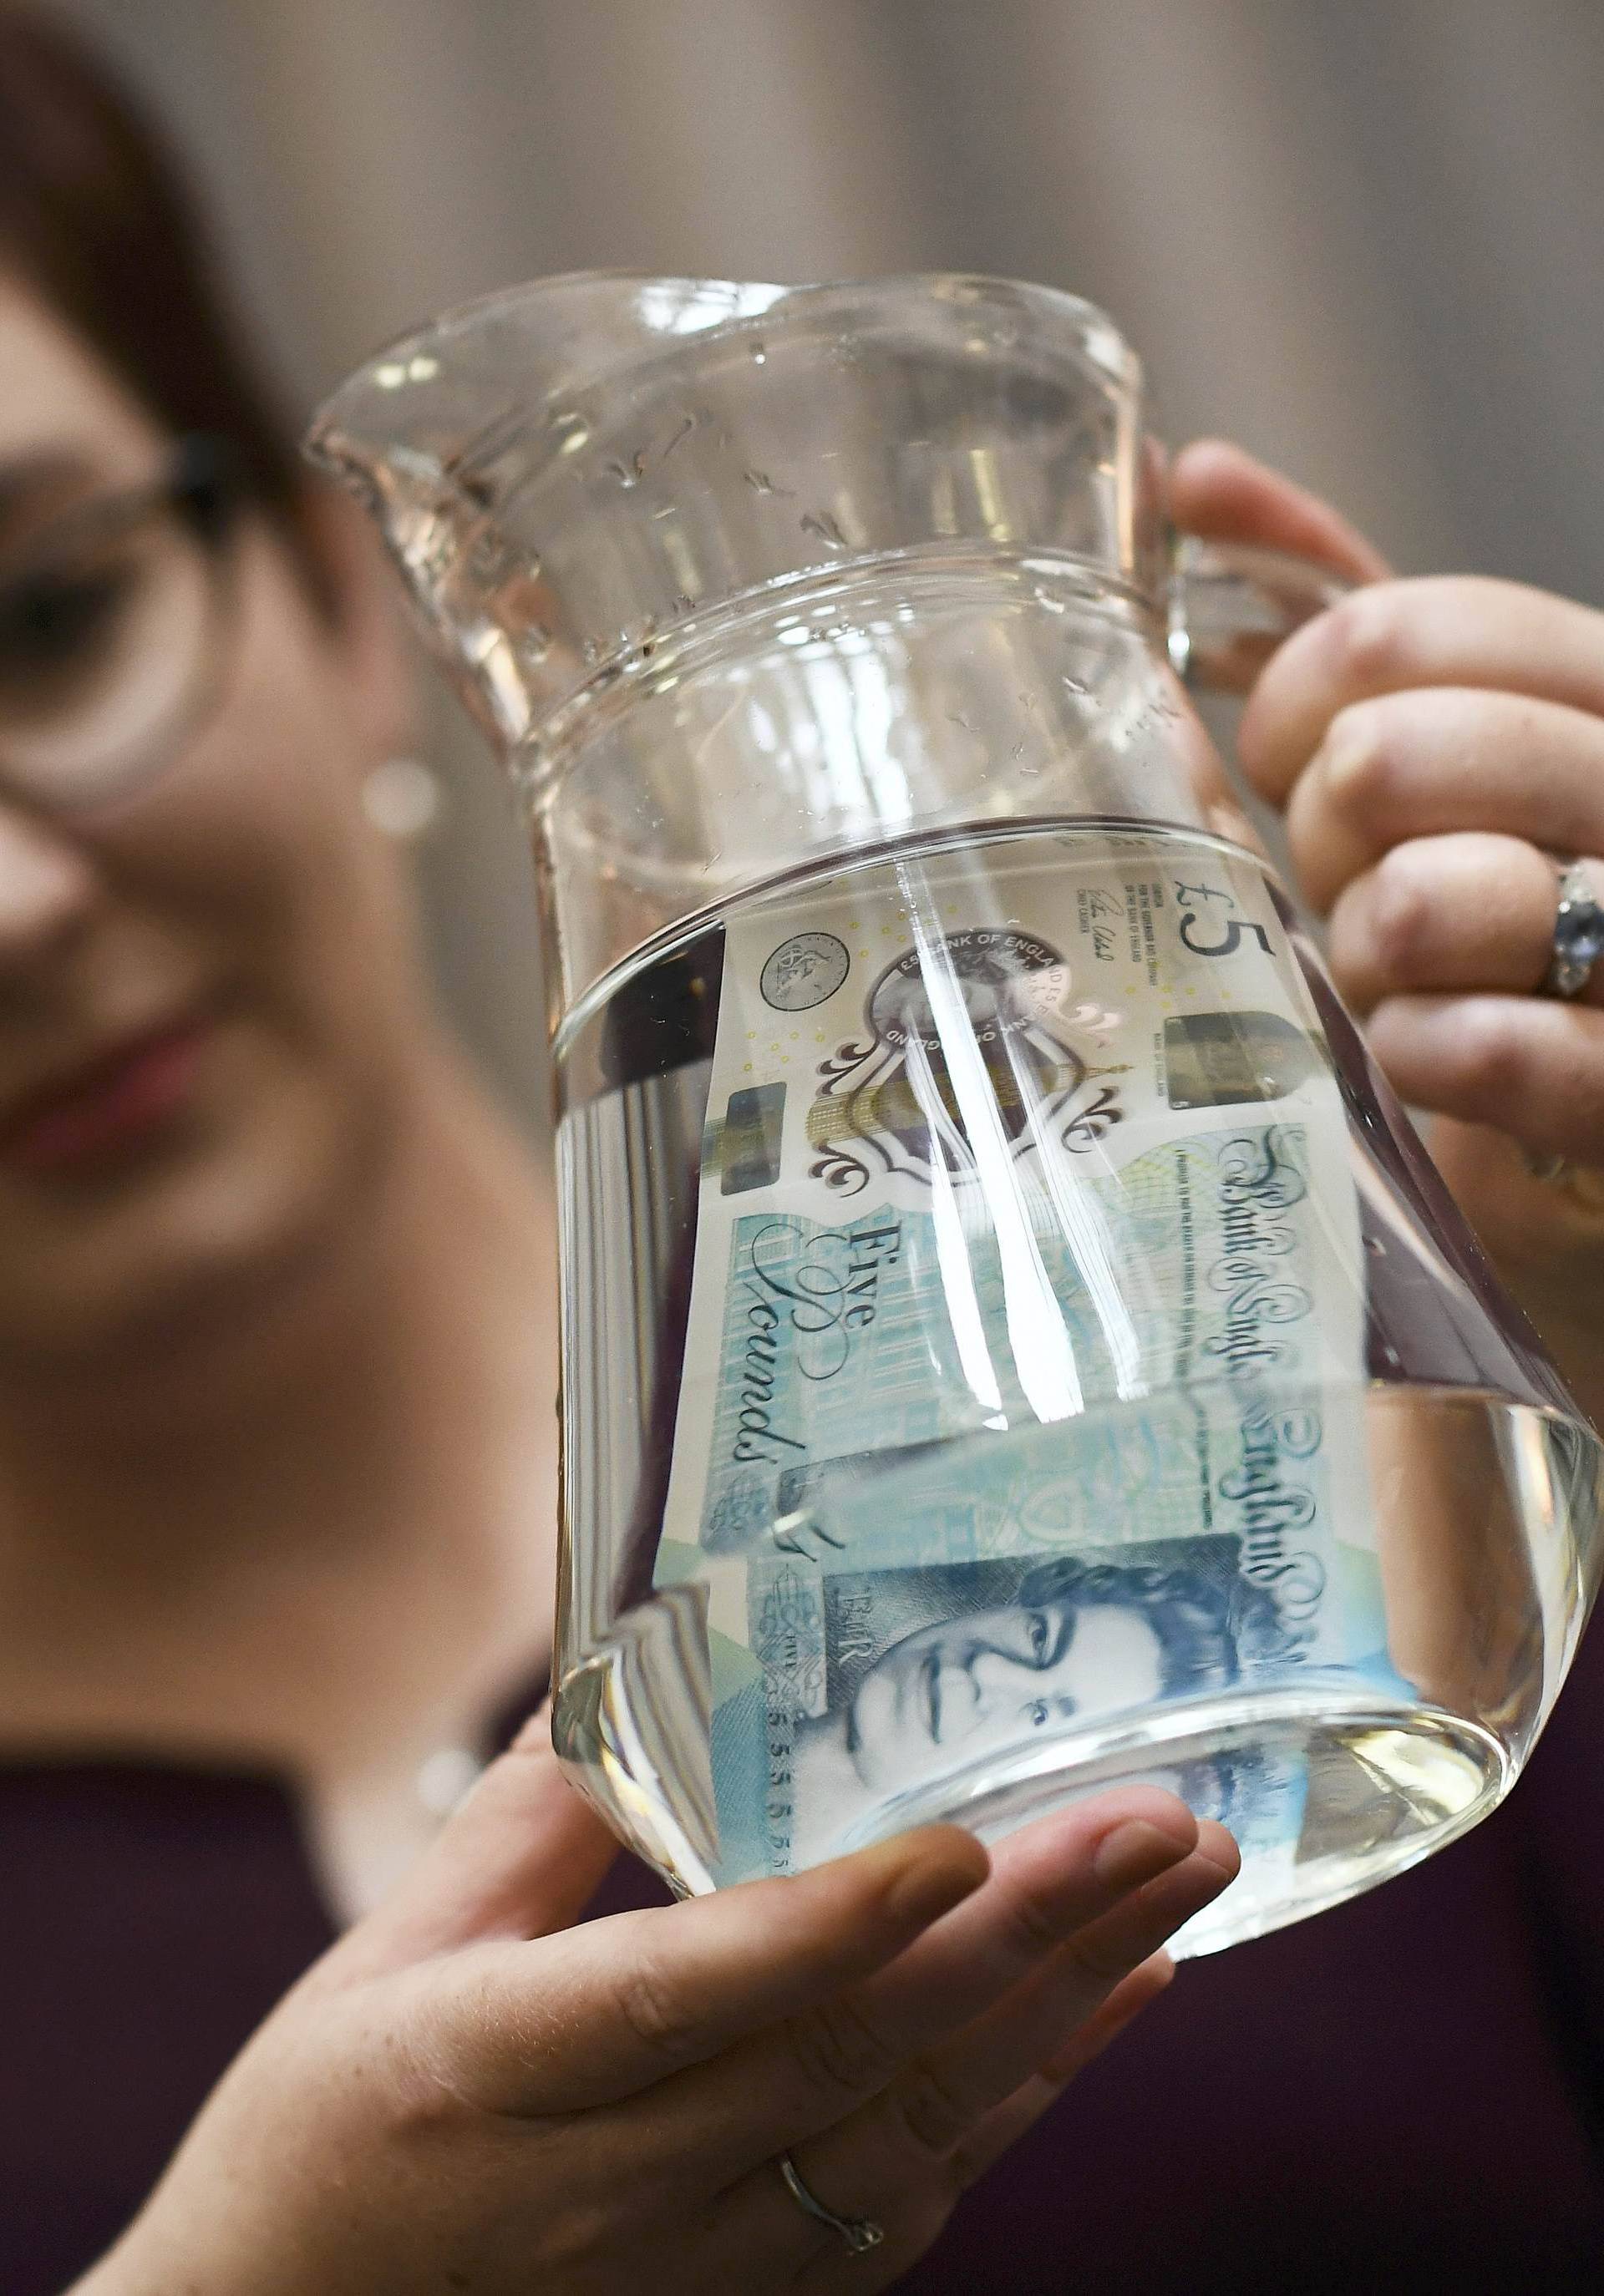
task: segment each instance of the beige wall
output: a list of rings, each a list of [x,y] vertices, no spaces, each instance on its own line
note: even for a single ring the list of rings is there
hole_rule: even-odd
[[[175,125],[212,193],[236,280],[298,411],[374,343],[440,305],[523,275],[592,265],[794,279],[903,266],[976,268],[1046,278],[1106,303],[1146,355],[1169,435],[1228,430],[1335,495],[1407,569],[1475,564],[1604,599],[1604,9],[1592,0],[59,0],[111,47]],[[424,863],[445,993],[514,1103],[539,1121],[539,1020],[524,868],[489,769],[443,714],[431,742],[452,777],[451,824]]]

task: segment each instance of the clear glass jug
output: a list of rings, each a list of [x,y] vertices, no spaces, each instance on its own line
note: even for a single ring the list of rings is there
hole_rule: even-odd
[[[1134,1777],[1165,1781],[1238,1835],[1243,1879],[1182,1936],[1183,1951],[1217,1948],[1335,1903],[1442,1847],[1510,1786],[1556,1696],[1596,1582],[1600,1449],[1528,1329],[1502,1298],[1245,828],[1185,686],[1269,646],[1336,592],[1313,569],[1248,553],[1172,552],[1132,353],[1097,309],[1043,288],[951,276],[799,288],[583,275],[515,290],[450,315],[378,356],[322,410],[312,447],[374,510],[427,630],[514,774],[540,889],[557,1084],[563,1263],[564,1493],[554,1724],[571,1774],[635,1849],[684,1891],[792,1867],[938,1815],[991,1836],[1065,1799]]]

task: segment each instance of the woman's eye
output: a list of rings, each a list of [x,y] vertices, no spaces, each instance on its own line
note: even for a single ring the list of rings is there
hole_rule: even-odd
[[[1027,1633],[1032,1652],[1036,1664],[1042,1664],[1046,1661],[1051,1637],[1050,1623],[1043,1612],[1037,1611],[1027,1614]]]
[[[90,664],[114,628],[131,590],[133,578],[126,569],[113,568],[78,576],[38,576],[16,585],[0,598],[0,681],[13,682],[55,675]]]
[[[1044,1726],[1049,1718],[1049,1710],[1045,1701],[1037,1700],[1030,1702],[1025,1709],[1026,1718],[1033,1727]]]

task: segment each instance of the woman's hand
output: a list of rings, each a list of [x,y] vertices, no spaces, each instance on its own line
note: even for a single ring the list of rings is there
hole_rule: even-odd
[[[1330,969],[1401,1098],[1432,1115],[1431,1150],[1469,1218],[1578,1384],[1600,1389],[1597,1310],[1604,1250],[1604,965],[1575,1004],[1537,995],[1551,958],[1558,899],[1557,856],[1604,857],[1604,614],[1514,583],[1465,577],[1391,579],[1383,560],[1330,509],[1234,447],[1206,441],[1179,456],[1171,481],[1176,522],[1193,533],[1301,551],[1367,586],[1299,630],[1273,657],[1249,696],[1238,742],[1244,769],[1261,795],[1280,809],[1302,896],[1329,920]],[[1571,1168],[1557,1185],[1533,1174],[1559,1158]]]
[[[1230,1839],[1156,1789],[1125,1789],[1025,1829],[991,1857],[956,1828],[926,1828],[798,1877],[573,1927],[615,1847],[560,1775],[539,1725],[491,1769],[406,1888],[323,1958],[267,2021],[211,2096],[144,2212],[78,2296],[669,2296],[884,2287],[930,2243],[959,2194],[1168,1980],[1162,1940],[1227,1885],[1238,1864]],[[807,2185],[839,2216],[881,2223],[884,2244],[856,2258],[786,2189],[776,2160],[790,2147]]]

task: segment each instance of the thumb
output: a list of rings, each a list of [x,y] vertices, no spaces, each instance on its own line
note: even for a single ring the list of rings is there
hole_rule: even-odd
[[[413,1871],[320,1964],[331,1981],[344,1984],[483,1940],[531,1938],[565,1928],[576,1921],[619,1852],[619,1843],[564,1775],[551,1746],[548,1711],[543,1709],[527,1723],[509,1750],[491,1763]]]
[[[1209,439],[1194,442],[1177,455],[1170,472],[1171,514],[1178,529],[1208,541],[1245,544],[1297,554],[1361,584],[1386,578],[1392,570],[1379,553],[1329,504],[1230,442]]]

